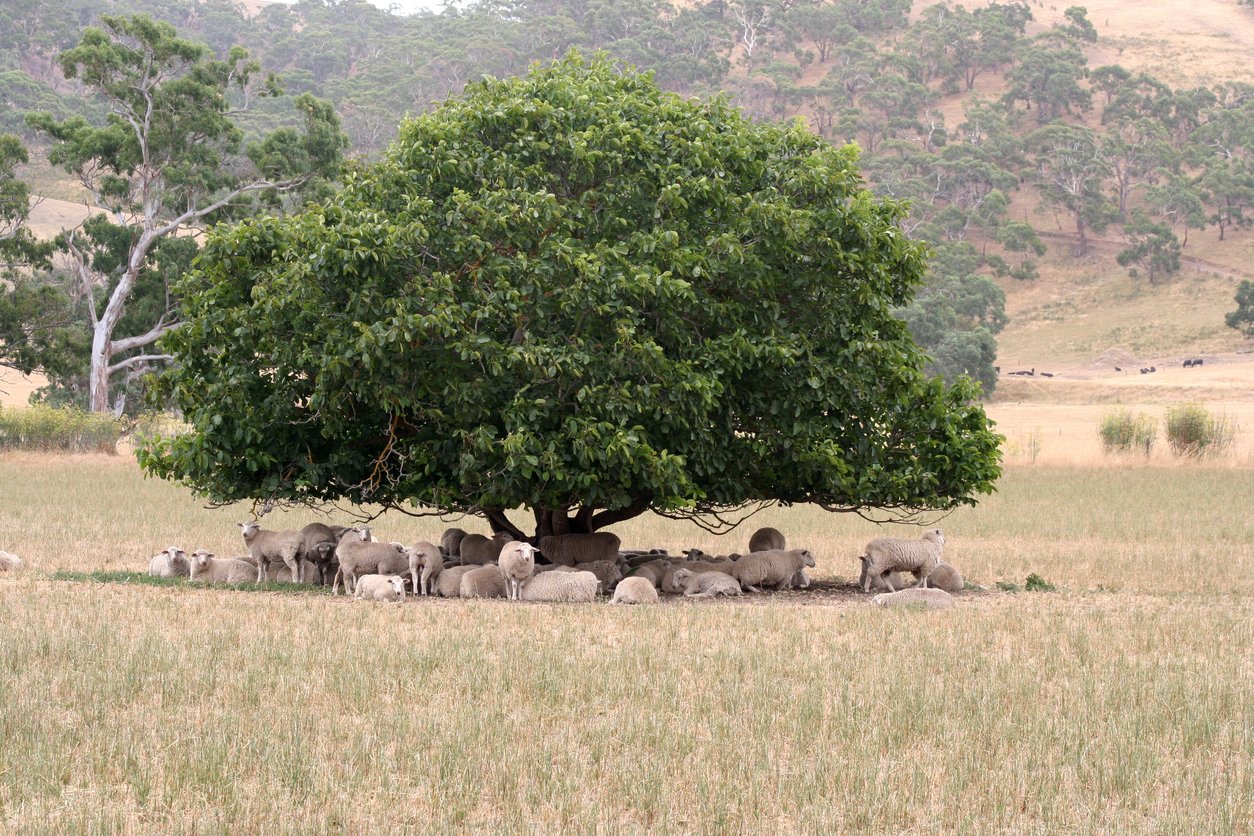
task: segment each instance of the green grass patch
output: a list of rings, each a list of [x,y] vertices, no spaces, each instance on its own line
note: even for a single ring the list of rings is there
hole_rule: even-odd
[[[161,587],[189,587],[200,588],[209,587],[250,592],[273,592],[291,594],[303,594],[312,593],[322,595],[330,595],[330,587],[315,586],[285,582],[273,581],[262,583],[245,583],[236,585],[193,582],[186,578],[164,578],[151,575],[146,572],[128,571],[109,571],[101,570],[86,572],[60,570],[48,575],[52,580],[78,582],[142,585]]]

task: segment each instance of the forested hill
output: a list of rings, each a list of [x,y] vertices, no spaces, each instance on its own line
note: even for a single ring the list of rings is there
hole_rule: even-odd
[[[1035,279],[1047,243],[1085,254],[1095,233],[1120,241],[1119,263],[1149,283],[1161,282],[1179,269],[1183,245],[1201,234],[1219,242],[1243,233],[1254,219],[1254,78],[1242,60],[1243,44],[1203,32],[1202,51],[1176,26],[1176,37],[1131,37],[1128,32],[1151,29],[1210,6],[1243,33],[1254,13],[1238,3],[1158,4],[1160,18],[1150,21],[1138,6],[1101,11],[1101,20],[1081,6],[1059,8],[1036,2],[913,5],[907,0],[742,0],[669,4],[652,0],[489,0],[435,13],[399,17],[358,0],[245,5],[222,0],[6,0],[0,14],[0,130],[20,133],[38,156],[39,138],[26,132],[22,116],[31,109],[103,119],[103,111],[61,76],[54,58],[102,14],[150,13],[223,54],[240,44],[280,75],[289,94],[308,92],[333,101],[358,156],[383,151],[404,114],[423,111],[482,75],[505,76],[576,49],[607,54],[653,72],[660,86],[684,95],[728,94],[753,119],[801,118],[822,137],[859,144],[868,184],[880,194],[912,201],[907,231],[938,249],[931,286],[904,316],[943,372],[968,371],[993,385],[994,335],[1005,325],[1004,291],[992,278]],[[265,128],[297,120],[288,98],[263,102],[254,125]]]

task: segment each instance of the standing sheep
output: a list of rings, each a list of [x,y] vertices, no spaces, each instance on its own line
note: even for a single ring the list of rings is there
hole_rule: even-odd
[[[338,544],[339,538],[333,528],[322,523],[315,522],[304,526],[300,531],[302,538],[302,554],[305,559],[314,565],[318,583],[324,583],[328,575],[327,570],[334,557],[335,548]],[[310,584],[314,582],[312,578],[306,577]]]
[[[23,561],[17,556],[6,551],[0,551],[0,572],[5,572],[16,571],[22,567]]]
[[[190,566],[185,553],[181,548],[172,546],[151,558],[149,571],[151,576],[164,578],[185,577],[190,576]]]
[[[420,541],[405,549],[405,554],[408,561],[415,597],[420,594],[424,596],[428,595],[429,588],[434,589],[434,579],[443,571],[443,557],[440,548],[427,541]]]
[[[750,553],[763,551],[780,550],[787,549],[784,535],[776,529],[771,527],[765,527],[759,529],[751,536],[748,549]]]
[[[364,600],[387,602],[402,602],[405,597],[405,591],[404,580],[398,575],[389,575],[367,574],[359,578],[354,595],[354,600]]]
[[[875,576],[870,579],[870,586],[873,591],[880,592],[894,592],[904,588],[905,584],[899,572],[891,571],[883,575]],[[867,583],[868,577],[867,570],[870,559],[864,555],[859,558],[862,563],[862,567],[858,584],[858,588],[864,588]]]
[[[512,600],[520,600],[521,585],[532,575],[535,569],[534,555],[536,551],[535,547],[525,542],[517,541],[506,544],[501,550],[498,565],[507,583],[507,599]]]
[[[358,537],[345,536],[336,549],[336,557],[341,566],[333,584],[332,594],[337,595],[340,575],[344,580],[346,593],[351,593],[355,587],[356,577],[366,574],[392,575],[410,571],[410,562],[402,545],[399,550],[396,544],[379,542],[370,540],[371,526],[358,528]]]
[[[455,566],[444,568],[435,580],[433,593],[444,598],[454,598],[459,597],[461,579],[464,574],[476,568],[472,566]]]
[[[942,560],[927,578],[926,587],[940,589],[951,594],[956,594],[962,591],[965,585],[964,580],[956,568]]]
[[[205,550],[198,550],[192,554],[190,562],[190,579],[194,582],[204,582],[225,583],[234,585],[249,582],[257,582],[259,578],[258,570],[251,564],[242,560],[229,558],[223,559],[215,558],[213,554]]]
[[[610,532],[599,532],[590,534],[567,534],[542,537],[539,542],[540,553],[550,563],[569,566],[602,560],[616,560],[621,544],[619,537]]]
[[[912,588],[890,593],[885,593],[877,595],[872,598],[872,604],[879,607],[921,606],[927,609],[949,609],[955,606],[954,599],[945,590],[925,588]]]
[[[615,589],[610,604],[635,604],[656,603],[660,600],[655,587],[648,578],[633,575],[620,581]]]
[[[498,561],[500,554],[506,543],[511,542],[514,538],[507,532],[498,532],[491,538],[476,534],[468,534],[460,541],[459,549],[462,565],[485,565]]]
[[[596,598],[599,581],[594,573],[579,571],[574,572],[555,571],[535,574],[521,587],[521,600],[541,602],[592,602]]]
[[[262,529],[256,521],[247,521],[236,524],[241,528],[244,541],[259,570],[259,578],[263,581],[269,580],[269,564],[274,563],[282,563],[287,565],[298,582],[304,582],[299,561],[303,553],[304,539],[299,531],[291,530],[275,531]]]
[[[920,586],[925,586],[928,576],[941,561],[942,549],[945,539],[941,529],[932,529],[924,532],[920,540],[913,540],[897,538],[876,538],[869,542],[865,550],[865,572],[862,591],[869,592],[871,578],[884,575],[892,571],[914,573]]]
[[[815,567],[815,561],[811,553],[805,549],[773,550],[751,553],[742,557],[732,564],[731,574],[740,584],[743,589],[754,592],[760,592],[760,587],[769,586],[781,590],[791,589],[798,572],[807,567]]]
[[[440,545],[441,550],[447,557],[460,557],[460,545],[463,539],[467,536],[467,532],[460,528],[453,527],[445,530],[441,536]]]
[[[461,576],[460,597],[465,598],[505,598],[507,593],[506,580],[498,565],[491,565],[475,567]]]

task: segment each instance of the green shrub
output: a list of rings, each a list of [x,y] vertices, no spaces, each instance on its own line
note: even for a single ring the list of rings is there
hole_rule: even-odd
[[[1035,573],[1030,573],[1025,580],[1024,589],[1027,591],[1052,592],[1056,591],[1056,587],[1041,576]]]
[[[35,405],[31,407],[0,409],[0,450],[54,451],[59,452],[100,452],[116,454],[116,444],[126,427],[126,421],[110,416],[69,408],[55,408],[44,405]]]
[[[1235,440],[1236,426],[1224,415],[1213,416],[1200,403],[1187,403],[1169,407],[1165,413],[1165,426],[1168,445],[1174,454],[1181,456],[1201,457],[1218,456],[1230,450]]]
[[[1134,413],[1127,409],[1111,411],[1102,417],[1099,429],[1099,435],[1103,452],[1107,453],[1130,452],[1143,452],[1148,456],[1152,449],[1157,433],[1157,421],[1154,417],[1144,413]]]

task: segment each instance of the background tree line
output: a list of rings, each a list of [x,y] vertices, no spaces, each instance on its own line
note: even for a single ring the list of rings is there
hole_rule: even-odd
[[[949,2],[930,5],[913,17],[911,0],[717,0],[680,7],[654,0],[489,0],[442,12],[399,16],[358,0],[265,5],[254,13],[228,0],[67,0],[12,0],[0,13],[0,125],[79,182],[104,159],[55,125],[107,126],[109,98],[59,61],[104,14],[144,15],[173,24],[181,38],[207,45],[203,59],[226,63],[246,53],[251,85],[230,87],[234,158],[249,163],[246,147],[281,168],[292,163],[294,137],[309,135],[311,102],[329,102],[317,122],[346,135],[348,156],[374,158],[393,140],[402,116],[425,111],[483,75],[507,77],[579,47],[651,70],[662,88],[692,97],[723,93],[755,120],[802,117],[811,130],[834,143],[857,142],[867,183],[876,194],[911,202],[903,230],[932,244],[936,252],[928,285],[901,314],[942,375],[969,374],[993,388],[996,335],[1005,323],[1004,296],[989,274],[1031,280],[1045,247],[1019,201],[1029,187],[1034,204],[1074,235],[1077,252],[1086,253],[1090,234],[1116,229],[1127,244],[1118,261],[1154,283],[1176,271],[1190,232],[1207,229],[1221,239],[1253,221],[1254,86],[1236,82],[1182,90],[1117,66],[1089,67],[1085,52],[1099,37],[1083,6],[1067,8],[1058,24],[1043,28],[1026,2],[995,3],[970,10]],[[43,278],[24,278],[0,311],[5,340],[7,362],[52,372],[52,398],[85,399],[92,313],[123,277],[125,235],[95,219],[72,239],[57,241],[58,252],[94,269],[94,278],[76,284],[66,260],[29,252],[8,262],[43,265]],[[174,236],[145,255],[119,337],[152,333],[170,312],[169,277],[185,269],[197,250],[193,238]],[[282,209],[282,200],[260,188],[251,199],[197,221]],[[180,198],[208,207],[226,185],[201,183]],[[21,198],[4,214],[10,251],[20,243]],[[112,180],[88,183],[98,204],[120,208]],[[12,189],[22,148],[14,144],[0,158]],[[317,179],[327,184],[333,155],[324,147]],[[115,365],[144,354],[141,346],[110,360]],[[946,118],[957,96],[963,117]]]

